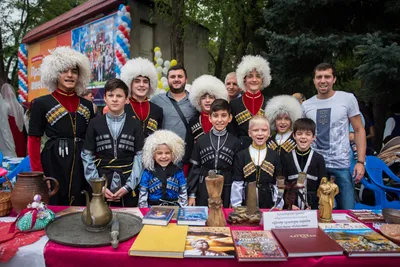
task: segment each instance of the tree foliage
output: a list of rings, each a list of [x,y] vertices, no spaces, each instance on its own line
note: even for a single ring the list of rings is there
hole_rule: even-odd
[[[0,87],[9,78],[16,88],[17,81],[17,55],[18,49],[24,35],[30,30],[66,12],[84,2],[83,0],[2,0],[0,3],[0,21],[1,25],[0,34],[1,39],[0,46]]]
[[[400,10],[400,2],[392,0],[281,0],[270,0],[264,14],[265,25],[258,30],[263,39],[260,48],[271,63],[273,82],[272,86],[268,90],[271,94],[282,93],[304,92],[308,97],[316,93],[312,81],[312,72],[317,63],[328,62],[335,64],[338,71],[338,81],[334,88],[356,92],[362,100],[374,102],[374,112],[379,140],[384,127],[385,109],[381,104],[388,100],[387,96],[398,96],[399,70],[400,55],[398,43],[400,39],[400,18],[397,14]]]
[[[209,66],[210,72],[216,76],[223,79],[227,73],[235,70],[237,64],[245,54],[254,53],[253,44],[256,37],[255,33],[256,29],[263,25],[262,15],[262,11],[266,4],[266,1],[258,0],[228,0],[224,1],[208,0],[155,0],[156,8],[156,13],[160,15],[167,21],[173,25],[177,24],[178,17],[176,8],[177,6],[176,1],[180,2],[184,7],[184,13],[180,13],[183,17],[179,18],[180,28],[174,26],[171,35],[172,47],[178,45],[181,40],[177,40],[176,35],[177,29],[184,30],[183,39],[188,36],[189,25],[196,23],[201,24],[209,30],[209,43],[202,44],[208,49],[211,60]]]
[[[223,79],[227,73],[235,70],[242,57],[247,54],[251,54],[256,52],[253,45],[256,40],[255,31],[264,24],[262,18],[262,11],[266,5],[266,1],[256,0],[245,0],[241,1],[231,0],[222,1],[208,0],[189,0],[189,16],[209,29],[210,33],[210,40],[207,46],[211,58],[210,67],[210,71],[219,78]]]

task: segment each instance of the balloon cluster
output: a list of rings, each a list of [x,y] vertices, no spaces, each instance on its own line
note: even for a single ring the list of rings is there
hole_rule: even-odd
[[[122,67],[130,57],[130,38],[131,26],[130,7],[121,4],[117,13],[117,21],[116,25],[117,29],[116,34],[116,43],[115,48],[116,64],[115,68],[116,76],[119,77],[121,72],[120,70]]]
[[[18,52],[18,69],[19,67],[18,74],[18,100],[21,102],[26,102],[28,97],[28,88],[27,63],[28,63],[27,58],[27,54],[26,45],[24,44],[20,44]]]
[[[162,53],[160,48],[155,46],[154,51],[155,55],[154,57],[155,65],[158,75],[158,88],[161,89],[165,90],[169,90],[169,88],[166,75],[167,75],[168,71],[169,68],[174,66],[177,65],[177,61],[174,59],[170,60],[172,61],[166,60],[164,61],[162,58]]]

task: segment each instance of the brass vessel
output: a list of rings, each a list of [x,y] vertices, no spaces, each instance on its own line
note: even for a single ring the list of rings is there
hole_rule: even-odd
[[[102,191],[102,187],[107,188],[107,180],[104,176],[100,178],[91,178],[89,181],[91,185],[93,192],[92,196],[92,200],[90,202],[89,193],[83,189],[82,194],[86,195],[86,207],[82,213],[81,219],[87,230],[91,232],[100,232],[106,230],[108,225],[112,219],[112,211],[106,203],[104,198],[104,194]]]

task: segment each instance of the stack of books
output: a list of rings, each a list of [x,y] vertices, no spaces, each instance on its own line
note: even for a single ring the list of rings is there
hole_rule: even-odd
[[[188,225],[201,226],[205,226],[208,216],[208,207],[194,206],[187,206],[189,207],[184,207],[180,208],[178,213],[177,220],[177,224],[180,225]]]
[[[142,222],[144,223],[142,224],[157,225],[166,226],[174,215],[175,211],[174,209],[163,207],[152,207],[150,211],[144,216]]]
[[[177,221],[177,225],[184,225],[205,226],[208,216],[208,207],[183,207],[178,209],[174,207],[163,207],[155,206],[157,207],[152,207],[150,211],[143,217],[143,224],[167,226],[171,219],[174,219],[174,214]]]

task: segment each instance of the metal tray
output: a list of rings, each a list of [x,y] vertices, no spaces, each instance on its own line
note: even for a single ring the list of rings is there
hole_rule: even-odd
[[[111,228],[111,222],[108,227],[107,230],[96,233],[87,231],[81,219],[81,212],[78,212],[65,215],[57,218],[46,226],[45,230],[47,235],[50,240],[63,245],[78,247],[92,247],[107,246],[111,245],[111,238],[110,234]],[[120,223],[119,230],[119,241],[122,242],[131,238],[140,232],[142,228],[142,219],[132,214],[119,212],[113,212],[118,214],[118,218]]]

